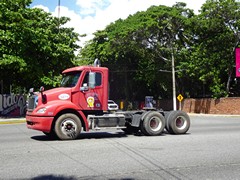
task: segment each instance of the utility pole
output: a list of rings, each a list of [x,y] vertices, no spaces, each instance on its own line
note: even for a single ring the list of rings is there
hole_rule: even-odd
[[[60,0],[58,0],[58,19],[60,19]]]
[[[169,47],[167,48],[171,48],[172,54],[171,52],[172,60],[171,58],[172,64],[172,80],[173,96],[173,110],[177,111],[176,92],[176,88],[175,71],[175,67],[174,50],[174,42],[177,41],[173,38],[177,35],[173,35],[174,30],[172,26],[172,24],[170,24],[171,20],[170,18],[170,21],[163,30],[164,36],[165,34],[168,38],[169,42]],[[166,29],[170,30],[170,34],[168,33],[167,33]]]
[[[60,31],[60,7],[61,3],[60,5],[60,0],[58,0],[58,31]]]

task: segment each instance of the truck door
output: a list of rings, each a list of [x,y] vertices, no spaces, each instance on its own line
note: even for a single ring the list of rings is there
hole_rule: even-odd
[[[95,72],[95,84],[94,88],[90,88],[89,83],[88,85],[89,79],[89,70],[82,75],[84,76],[81,84],[81,88],[80,91],[81,91],[79,100],[79,104],[82,108],[84,110],[102,110],[103,108],[102,104],[103,102],[103,82],[102,78],[103,76],[102,72]]]

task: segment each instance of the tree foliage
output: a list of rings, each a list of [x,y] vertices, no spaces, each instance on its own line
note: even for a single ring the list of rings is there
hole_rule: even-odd
[[[186,67],[189,76],[198,82],[199,87],[202,83],[205,88],[206,93],[213,95],[215,97],[219,97],[226,96],[230,94],[230,83],[234,76],[233,72],[234,70],[235,54],[235,49],[239,43],[239,17],[240,19],[239,3],[233,0],[229,1],[223,0],[209,0],[201,7],[201,13],[193,19],[194,24],[192,27],[195,37],[194,43],[191,48],[188,60],[181,62],[182,67]]]
[[[115,97],[113,98],[134,99],[143,99],[146,94],[153,94],[156,98],[170,97],[172,93],[171,89],[171,73],[165,73],[171,70],[171,62],[172,54],[180,60],[181,59],[180,55],[188,46],[188,42],[184,41],[187,36],[189,20],[194,14],[192,10],[186,8],[186,4],[182,3],[179,3],[172,7],[162,6],[152,6],[145,12],[139,12],[130,16],[125,20],[120,19],[112,23],[103,30],[95,33],[95,38],[81,51],[81,55],[85,57],[97,57],[104,61],[104,65],[108,66],[110,70],[110,80],[111,90]]]
[[[239,43],[239,21],[240,17],[239,8],[239,2],[233,0],[229,1],[223,0],[207,0],[198,15],[194,14],[192,10],[187,8],[185,3],[176,3],[173,7],[161,6],[153,6],[144,12],[138,12],[124,20],[120,19],[109,25],[103,30],[95,32],[95,36],[81,52],[81,56],[87,58],[98,58],[102,60],[104,65],[108,66],[110,70],[110,82],[112,94],[114,94],[114,98],[137,99],[142,99],[146,95],[153,95],[158,98],[172,96],[172,77],[170,73],[171,69],[171,59],[175,58],[175,66],[177,73],[177,92],[182,94],[186,97],[200,97],[205,96],[220,97],[230,95],[233,87],[232,80],[234,76],[234,51]]]
[[[145,95],[152,95],[156,98],[172,98],[172,76],[171,72],[172,58],[175,62],[177,93],[181,93],[186,97],[202,97],[206,96],[219,97],[240,95],[238,78],[234,82],[235,74],[235,48],[239,46],[240,10],[240,2],[233,0],[207,0],[201,8],[199,14],[194,14],[193,10],[187,8],[185,3],[177,3],[171,7],[161,5],[151,7],[145,11],[131,15],[126,19],[120,19],[110,24],[103,30],[95,31],[93,39],[88,42],[77,56],[73,55],[77,48],[78,35],[73,29],[63,27],[70,19],[63,17],[59,19],[37,8],[28,8],[32,0],[0,0],[0,80],[4,80],[4,88],[10,85],[26,87],[45,85],[50,87],[56,86],[59,81],[61,70],[76,65],[90,64],[97,58],[101,60],[103,66],[107,66],[110,71],[109,77],[110,87],[110,97],[116,99],[143,100]]]
[[[19,86],[28,88],[32,86],[38,87],[39,85],[55,86],[57,78],[62,70],[73,65],[72,61],[74,58],[74,52],[78,46],[75,44],[78,39],[78,35],[70,28],[65,28],[63,25],[71,19],[64,17],[59,18],[54,17],[40,9],[36,8],[28,8],[32,0],[2,0],[0,4],[0,69],[1,73],[0,78],[4,83],[4,87],[8,87],[10,84],[16,87]]]

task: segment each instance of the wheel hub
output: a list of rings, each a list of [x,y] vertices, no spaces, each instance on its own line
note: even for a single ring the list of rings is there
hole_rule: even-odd
[[[182,119],[181,118],[177,118],[176,123],[177,127],[181,127],[183,123]]]
[[[187,123],[187,122],[184,117],[180,116],[178,118],[177,116],[175,123],[176,123],[176,127],[180,129],[184,129],[186,127]]]
[[[66,129],[67,130],[71,130],[73,128],[72,124],[67,124]]]
[[[62,125],[62,131],[67,133],[71,132],[75,132],[76,130],[76,126],[74,122],[69,120],[67,120],[63,122]]]
[[[152,117],[150,121],[150,126],[153,131],[158,131],[161,127],[160,121],[157,120],[159,119],[155,119],[158,117]]]
[[[154,129],[157,127],[157,123],[156,120],[151,120],[150,123],[150,127]]]

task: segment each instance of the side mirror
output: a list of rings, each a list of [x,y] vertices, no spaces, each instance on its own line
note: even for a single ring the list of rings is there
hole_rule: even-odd
[[[84,83],[82,87],[80,87],[80,91],[88,91],[89,87],[88,89],[87,83]]]
[[[34,88],[30,88],[29,90],[29,94],[30,96],[34,94]]]
[[[88,85],[89,83],[89,88],[93,89],[94,88],[95,88],[96,81],[95,78],[96,73],[92,72],[90,72],[89,75],[89,81]]]
[[[44,91],[44,87],[42,86],[41,86],[39,91],[42,93]]]
[[[39,91],[40,91],[42,99],[42,103],[46,103],[47,99],[46,95],[44,93],[43,95],[44,89],[44,88],[45,87],[41,86]]]

